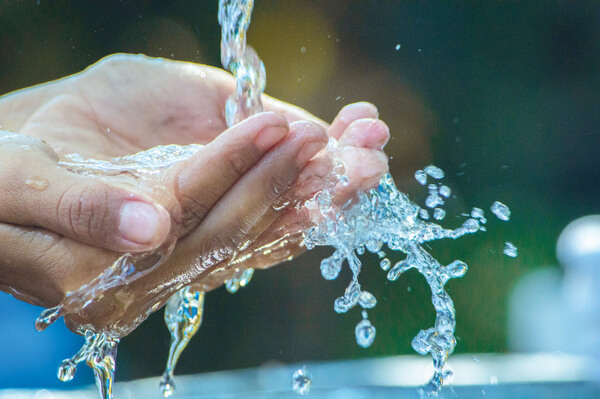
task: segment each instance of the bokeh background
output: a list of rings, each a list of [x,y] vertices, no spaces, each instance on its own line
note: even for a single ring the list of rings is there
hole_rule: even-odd
[[[447,285],[457,309],[457,352],[507,352],[507,305],[511,288],[523,275],[535,269],[556,267],[555,244],[561,229],[577,217],[600,212],[600,110],[600,4],[596,2],[446,2],[257,0],[248,39],[263,59],[267,70],[267,93],[303,107],[330,121],[343,105],[364,99],[378,105],[381,118],[389,124],[393,136],[386,150],[397,185],[422,205],[427,191],[413,180],[414,171],[432,162],[444,169],[455,197],[447,203],[446,226],[458,226],[461,214],[476,206],[487,209],[497,199],[511,206],[512,220],[508,223],[490,219],[487,233],[432,245],[432,253],[444,263],[461,258],[471,266],[466,276]],[[319,261],[328,250],[317,250],[271,270],[256,273],[251,285],[232,296],[222,288],[207,295],[204,324],[179,362],[178,374],[252,367],[271,362],[296,362],[383,356],[413,353],[409,342],[418,331],[433,324],[434,315],[428,286],[417,272],[409,272],[393,284],[387,281],[374,256],[368,257],[361,283],[380,299],[377,308],[368,314],[378,330],[374,345],[364,350],[355,344],[354,327],[361,317],[357,309],[340,316],[333,311],[333,302],[342,292],[351,275],[346,270],[336,281],[326,281],[320,276]],[[111,53],[128,52],[219,66],[220,29],[217,22],[217,0],[131,1],[21,1],[0,0],[0,94],[73,74]],[[70,342],[64,326],[53,326],[43,334],[33,334],[33,319],[41,309],[18,303],[6,294],[0,294],[1,340],[0,387],[55,386],[55,366],[74,351],[81,340]],[[122,341],[119,350],[117,380],[161,375],[168,352],[169,336],[159,311]],[[519,256],[514,259],[501,255],[505,240],[519,246]],[[80,372],[74,384],[91,383],[91,372]]]

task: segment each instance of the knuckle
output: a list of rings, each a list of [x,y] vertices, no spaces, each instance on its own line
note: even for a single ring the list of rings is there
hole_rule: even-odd
[[[231,172],[236,179],[238,179],[244,175],[246,171],[247,167],[247,163],[246,158],[243,153],[243,149],[236,145],[230,145],[225,152],[224,158],[227,163],[227,167]]]
[[[104,231],[103,233],[104,222],[108,215],[108,208],[106,205],[108,197],[108,193],[106,188],[103,184],[91,183],[86,183],[83,187],[77,184],[71,186],[59,197],[57,212],[59,223],[74,235],[88,240],[95,239],[104,238]]]

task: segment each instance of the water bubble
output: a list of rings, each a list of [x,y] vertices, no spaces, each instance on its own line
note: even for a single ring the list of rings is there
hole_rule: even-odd
[[[312,377],[311,373],[307,371],[304,365],[302,368],[295,371],[292,378],[292,388],[295,393],[304,396],[309,394],[312,381]]]
[[[357,344],[363,348],[367,348],[372,345],[376,335],[376,330],[375,328],[368,319],[362,319],[357,325],[355,329],[355,333]]]
[[[513,257],[513,258],[518,256],[518,249],[514,244],[510,242],[506,242],[504,247],[503,252],[506,256]]]
[[[395,49],[397,51],[401,48],[401,44],[396,44]]]
[[[306,53],[307,50],[306,47],[301,47],[300,51],[302,52],[300,53],[304,53],[302,54]]]
[[[359,303],[363,308],[370,309],[375,307],[377,303],[377,301],[374,295],[369,292],[365,291],[362,291],[359,298]]]
[[[504,204],[498,201],[496,201],[492,204],[491,209],[491,211],[495,214],[497,218],[504,221],[508,221],[510,218],[511,213],[509,207]]]
[[[439,194],[444,197],[448,198],[451,194],[451,188],[445,185],[441,185],[439,189]]]
[[[436,220],[442,220],[446,216],[446,212],[444,209],[440,208],[435,208],[434,211],[433,215]]]
[[[427,182],[427,174],[422,170],[417,170],[414,176],[416,181],[422,185],[425,185]]]
[[[445,175],[443,170],[436,166],[432,164],[424,168],[424,172],[428,175],[435,179],[440,179],[444,178]]]

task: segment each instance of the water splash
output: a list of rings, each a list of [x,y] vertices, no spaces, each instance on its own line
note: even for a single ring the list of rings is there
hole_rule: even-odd
[[[226,103],[225,113],[227,124],[230,127],[252,115],[263,110],[261,97],[266,85],[266,75],[264,66],[254,50],[246,44],[246,32],[250,23],[253,6],[253,1],[243,0],[220,0],[218,18],[220,24],[222,28],[221,51],[222,65],[233,74],[236,80],[236,92],[229,97]],[[173,380],[173,371],[179,357],[201,324],[204,293],[185,287],[175,294],[169,301],[165,311],[165,321],[171,333],[171,341],[169,357],[160,385],[165,397],[172,395],[175,388]],[[236,270],[233,276],[224,282],[226,289],[233,294],[250,282],[254,269],[245,270]]]
[[[359,193],[355,202],[338,208],[332,201],[335,188],[335,180],[305,205],[310,208],[319,210],[320,219],[314,220],[315,225],[305,231],[305,241],[306,248],[311,249],[318,245],[334,246],[335,252],[321,262],[321,270],[324,278],[333,279],[339,274],[342,264],[345,260],[353,274],[344,294],[335,301],[334,310],[339,313],[345,313],[358,304],[364,309],[374,307],[376,303],[367,291],[363,291],[358,279],[362,264],[357,256],[366,250],[380,255],[382,269],[387,271],[387,279],[395,282],[406,270],[415,269],[423,275],[431,288],[433,305],[436,311],[436,319],[433,327],[420,331],[411,344],[419,354],[430,354],[434,362],[434,375],[426,389],[438,392],[443,383],[445,362],[456,346],[454,335],[456,321],[453,301],[443,287],[450,279],[461,277],[467,272],[467,265],[459,259],[444,266],[423,248],[426,242],[447,238],[455,239],[467,234],[473,234],[481,229],[480,219],[468,217],[457,229],[447,229],[435,223],[423,220],[423,209],[410,201],[407,195],[397,189],[390,174],[386,174],[381,180],[379,186],[366,193]],[[364,312],[362,321],[357,325],[355,332],[358,344],[364,347],[370,346],[374,340],[376,331]],[[426,175],[436,179],[443,178],[444,172],[431,164],[422,173],[415,173],[415,179],[422,184],[426,184]],[[390,250],[406,253],[406,257],[390,268],[391,263],[383,248],[384,244]],[[443,200],[437,185],[428,185],[430,195],[436,203]],[[450,195],[449,188],[442,190],[445,197]],[[336,158],[335,148],[330,155]]]
[[[58,378],[64,382],[71,381],[76,373],[77,365],[83,361],[93,370],[95,377],[97,387],[101,398],[106,399],[113,399],[113,386],[117,348],[119,340],[104,333],[97,334],[89,330],[84,333],[85,343],[82,347],[72,358],[63,360],[58,370]]]
[[[167,303],[164,316],[165,322],[170,332],[171,336],[170,348],[166,368],[160,383],[160,387],[165,397],[171,396],[175,390],[175,386],[173,376],[176,365],[181,354],[191,339],[196,333],[202,322],[204,299],[205,293],[201,291],[195,290],[191,287],[185,287],[172,296]]]

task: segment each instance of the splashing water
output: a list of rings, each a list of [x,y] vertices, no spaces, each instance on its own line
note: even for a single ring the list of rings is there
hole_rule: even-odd
[[[266,85],[266,75],[264,66],[254,50],[246,44],[246,32],[250,23],[253,1],[240,1],[220,0],[218,19],[222,28],[221,57],[223,66],[231,72],[236,77],[236,92],[229,97],[226,103],[226,120],[229,127],[263,110],[261,97]],[[194,291],[187,286],[173,296],[165,308],[165,321],[171,333],[171,340],[169,358],[160,385],[165,397],[171,396],[175,388],[173,377],[174,368],[180,355],[200,326],[201,320],[204,292]],[[240,287],[245,287],[251,280],[254,270],[250,268],[245,270],[236,270],[234,275],[224,282],[228,293],[236,293]]]
[[[173,379],[174,370],[181,354],[202,323],[203,307],[205,293],[199,290],[195,290],[191,287],[185,287],[172,296],[166,304],[164,318],[171,335],[170,349],[166,368],[160,383],[160,387],[165,397],[171,396],[176,388]]]
[[[358,280],[362,265],[358,256],[367,251],[378,254],[382,270],[386,272],[388,281],[396,281],[406,270],[415,269],[423,275],[430,286],[436,315],[434,327],[419,332],[412,342],[413,349],[423,355],[429,353],[433,358],[434,376],[421,393],[436,395],[448,375],[444,370],[445,361],[455,348],[455,312],[452,300],[444,288],[449,279],[461,277],[467,272],[467,265],[459,259],[444,266],[422,247],[428,242],[446,238],[454,239],[484,230],[486,221],[483,210],[475,207],[458,228],[447,229],[429,220],[430,212],[411,202],[407,195],[398,190],[389,174],[382,178],[377,188],[358,194],[353,202],[338,207],[334,202],[336,184],[348,185],[336,140],[331,139],[326,151],[336,165],[325,188],[304,204],[306,208],[318,210],[313,226],[304,231],[304,244],[308,250],[318,246],[332,246],[335,250],[331,256],[322,260],[320,268],[324,278],[330,280],[337,278],[345,261],[353,276],[343,295],[334,302],[334,311],[344,314],[357,305],[363,309],[362,319],[355,328],[356,342],[367,349],[374,341],[377,331],[368,318],[366,309],[373,309],[377,303],[375,296],[362,288]],[[264,65],[252,48],[245,43],[253,5],[253,0],[219,0],[219,22],[222,27],[221,56],[224,67],[233,73],[236,79],[236,91],[226,102],[226,120],[230,126],[262,110],[261,96],[266,84]],[[128,182],[144,186],[160,187],[160,172],[175,163],[189,158],[202,147],[198,145],[182,146],[173,145],[158,147],[129,156],[106,161],[87,159],[72,154],[60,165],[75,173],[92,176],[120,176]],[[61,316],[83,310],[101,293],[110,288],[130,283],[160,265],[170,254],[175,242],[171,241],[154,252],[138,255],[123,254],[95,280],[68,295],[59,306],[44,311],[36,322],[36,328],[41,331]],[[58,376],[63,381],[72,380],[78,363],[85,360],[94,371],[101,396],[106,399],[111,398],[116,355],[119,338],[134,329],[154,310],[153,306],[129,325],[112,325],[102,332],[94,332],[81,325],[79,332],[85,334],[86,342],[77,354],[60,365]],[[176,293],[169,300],[165,309],[165,321],[171,333],[171,347],[161,387],[165,396],[171,395],[174,389],[173,374],[178,358],[201,324],[203,308],[204,292],[182,284],[169,290]],[[415,179],[429,190],[425,204],[431,211],[436,221],[445,218],[444,202],[451,194],[450,188],[437,182],[427,185],[428,179],[441,180],[445,175],[443,170],[432,164],[415,173]],[[305,396],[310,389],[311,375],[303,368],[294,373],[292,386],[295,392]],[[225,284],[229,292],[235,292],[251,280],[253,269],[236,272]],[[491,211],[501,220],[510,220],[510,210],[503,203],[495,202]],[[406,257],[393,265],[387,254],[388,250],[405,253]]]
[[[309,394],[312,381],[312,377],[311,373],[307,371],[304,365],[302,368],[295,371],[292,377],[292,388],[294,392],[300,395],[304,396]]]
[[[94,372],[97,387],[102,398],[112,398],[112,392],[117,350],[119,339],[111,337],[104,333],[97,334],[87,329],[84,335],[86,342],[78,352],[72,358],[63,360],[58,370],[58,377],[61,381],[66,382],[72,380],[76,372],[77,364],[85,360],[87,364]]]
[[[362,290],[358,278],[362,265],[357,256],[366,250],[384,257],[381,263],[382,270],[387,270],[387,280],[396,281],[408,269],[416,269],[424,276],[431,288],[433,305],[436,311],[436,320],[433,327],[420,332],[411,344],[420,355],[430,353],[434,361],[434,376],[425,390],[435,392],[441,388],[444,378],[444,365],[447,358],[453,351],[456,344],[454,336],[455,322],[455,312],[453,302],[443,287],[449,279],[461,277],[467,272],[467,266],[463,261],[457,260],[445,266],[440,263],[423,248],[424,243],[445,238],[455,239],[479,231],[481,227],[479,219],[469,217],[457,229],[446,229],[435,223],[424,221],[419,216],[422,210],[394,185],[391,175],[385,174],[377,188],[365,193],[360,193],[355,203],[339,208],[332,203],[334,182],[307,203],[307,207],[319,209],[321,218],[305,232],[305,245],[309,250],[318,245],[333,246],[335,250],[332,256],[321,261],[321,272],[326,279],[333,279],[339,274],[343,260],[347,262],[353,276],[344,294],[335,301],[334,310],[339,313],[345,313],[358,304],[364,309],[374,307],[376,302],[370,293]],[[365,313],[355,330],[359,346],[368,347],[373,341],[376,331]],[[385,244],[389,250],[403,252],[407,256],[390,268],[390,262],[382,249]],[[430,164],[425,173],[436,179],[444,178],[443,171]],[[429,187],[430,195],[439,196],[437,184]],[[422,184],[422,175],[417,173],[414,177]]]

